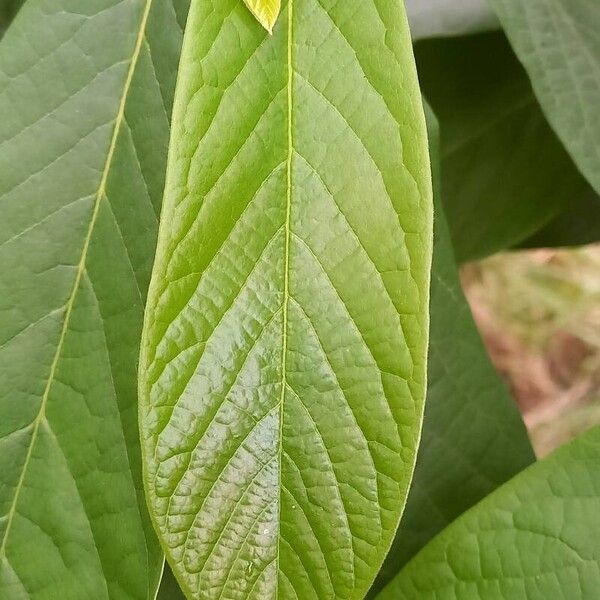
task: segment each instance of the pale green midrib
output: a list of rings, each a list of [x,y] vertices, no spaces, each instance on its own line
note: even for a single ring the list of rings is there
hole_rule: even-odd
[[[275,598],[279,597],[280,550],[281,532],[282,478],[284,404],[287,382],[287,346],[288,324],[290,254],[290,232],[292,189],[293,130],[292,108],[293,104],[293,69],[292,56],[293,34],[293,0],[288,0],[287,65],[287,139],[288,145],[286,199],[285,230],[284,279],[282,325],[282,349],[281,382],[279,433],[279,441],[278,446],[279,452],[278,519],[277,523],[279,530],[277,539],[276,568],[276,577]]]
[[[125,108],[144,38],[149,15],[153,0],[146,0],[135,45],[131,57],[116,115],[112,136],[110,142],[106,159],[96,194],[89,227],[83,244],[81,256],[77,268],[74,283],[65,307],[65,314],[63,323],[40,404],[39,410],[33,422],[33,430],[22,468],[7,516],[7,522],[0,548],[0,559],[6,556],[6,547],[18,503],[41,423],[45,420],[45,410],[65,341],[75,302],[82,278],[86,270],[87,257],[101,202],[104,196],[121,126],[124,122]]]

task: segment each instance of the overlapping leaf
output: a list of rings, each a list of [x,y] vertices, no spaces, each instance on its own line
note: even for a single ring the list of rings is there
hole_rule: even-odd
[[[600,121],[598,117],[600,101],[600,3],[596,0],[490,0],[494,7],[515,50],[530,76],[535,92],[549,120],[580,169],[598,193],[600,193]]]
[[[170,109],[182,34],[175,7],[183,17],[185,3],[134,0],[54,0],[50,2],[27,2],[0,45],[0,209],[0,472],[0,597],[12,600],[70,598],[103,599],[153,599],[161,569],[162,556],[148,520],[141,485],[136,410],[136,366],[145,291],[149,278],[163,184]]]
[[[422,89],[440,120],[442,144],[442,185],[443,201],[457,258],[461,262],[482,257],[517,244],[545,225],[562,211],[593,193],[548,124],[535,98],[528,78],[501,32],[443,40],[422,41],[415,48]]]
[[[271,33],[281,9],[281,0],[244,0],[244,1],[252,13],[266,30]]]
[[[394,536],[412,473],[423,408],[432,204],[425,129],[406,19],[400,1],[370,0],[358,4],[323,0],[289,0],[270,37],[238,0],[195,0],[188,22],[174,116],[168,180],[141,356],[140,413],[149,505],[176,574],[190,598],[360,598],[367,591]]]
[[[491,600],[546,600],[553,598],[580,600],[595,598],[600,587],[600,547],[597,542],[600,535],[600,429],[596,428],[520,474],[456,521],[419,553],[380,596],[380,600],[445,600],[483,598]]]

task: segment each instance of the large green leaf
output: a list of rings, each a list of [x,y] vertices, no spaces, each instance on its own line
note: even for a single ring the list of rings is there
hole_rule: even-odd
[[[429,143],[434,176],[435,228],[431,286],[431,319],[428,370],[428,389],[423,430],[416,468],[405,512],[391,550],[369,596],[374,597],[425,544],[457,517],[496,488],[535,460],[526,430],[516,405],[489,359],[462,291],[440,199],[438,138],[437,125],[432,114],[428,112]]]
[[[442,143],[442,183],[443,201],[458,262],[479,258],[519,243],[531,235],[563,210],[592,192],[548,124],[534,96],[527,76],[502,33],[489,33],[469,37],[424,41],[417,44],[416,55],[422,89],[440,120]]]
[[[142,489],[136,406],[136,366],[145,292],[149,280],[166,162],[170,112],[182,34],[175,10],[183,17],[185,2],[154,2],[135,0],[55,0],[27,2],[0,44],[0,266],[0,598],[10,600],[33,599],[153,599],[163,558],[147,515]]]
[[[369,587],[394,536],[412,474],[421,423],[426,370],[429,270],[431,255],[431,190],[425,127],[408,29],[400,0],[368,0],[358,4],[325,0],[289,0],[270,37],[239,0],[194,0],[188,22],[175,107],[165,201],[145,325],[140,368],[140,416],[147,494],[152,515],[173,568],[190,598],[361,598]]]
[[[443,36],[450,36],[461,35],[483,31],[491,30],[499,28],[499,23],[496,15],[486,0],[405,0],[406,8],[413,40]]]
[[[380,596],[380,600],[445,600],[481,598],[487,600],[590,600],[597,597],[600,584],[600,428],[596,428],[520,474],[452,524],[409,563],[394,582]]]
[[[582,172],[600,194],[600,120],[598,114],[600,101],[600,1],[592,0],[491,0],[513,47],[529,74],[536,94],[549,120]]]

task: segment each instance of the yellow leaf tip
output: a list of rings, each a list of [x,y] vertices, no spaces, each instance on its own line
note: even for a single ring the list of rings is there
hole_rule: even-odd
[[[265,19],[258,19],[260,23],[267,32],[271,35],[273,35],[273,29],[276,22],[275,18],[273,21]]]
[[[273,35],[273,29],[279,15],[280,3],[276,1],[276,8],[269,10],[265,10],[265,6],[260,6],[268,0],[259,0],[258,2],[250,0],[243,0],[255,18],[270,35]]]

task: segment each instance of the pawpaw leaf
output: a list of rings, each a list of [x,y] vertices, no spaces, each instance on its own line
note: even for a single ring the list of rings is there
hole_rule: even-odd
[[[600,428],[595,428],[524,471],[482,501],[447,528],[419,553],[378,597],[379,600],[445,600],[481,598],[493,600],[546,600],[550,598],[563,598],[571,600],[594,598],[600,588],[600,549],[598,543],[600,532]]]
[[[548,119],[581,171],[599,195],[600,193],[600,121],[597,117],[600,101],[600,2],[587,0],[570,0],[566,2],[558,0],[491,0],[491,4],[496,11],[514,49],[528,73],[537,97]]]
[[[0,44],[0,208],[0,572],[0,597],[8,600],[62,598],[153,600],[162,568],[163,556],[151,525],[143,497],[136,400],[136,371],[144,304],[150,273],[166,164],[170,114],[182,34],[172,2],[132,0],[54,0],[50,2],[26,2]],[[186,2],[176,2],[181,13]]]
[[[420,434],[426,374],[429,272],[431,257],[432,200],[426,132],[406,18],[400,1],[369,0],[358,4],[323,0],[289,0],[272,35],[267,35],[239,0],[194,0],[190,10],[176,94],[166,188],[157,253],[149,295],[140,362],[140,420],[148,506],[175,574],[189,598],[362,598],[372,581],[395,534],[411,478]]]
[[[534,94],[528,77],[502,31],[469,36],[419,42],[415,48],[421,88],[441,122],[442,202],[449,226],[455,253],[459,262],[474,260],[514,246],[533,234],[562,212],[594,193],[577,168],[547,121]]]

